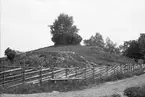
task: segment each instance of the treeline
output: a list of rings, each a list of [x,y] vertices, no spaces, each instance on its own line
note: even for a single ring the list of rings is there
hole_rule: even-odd
[[[88,46],[96,46],[102,48],[102,50],[106,51],[107,52],[119,54],[121,53],[120,50],[120,48],[116,46],[118,45],[112,41],[108,36],[104,42],[103,37],[98,31],[95,35],[96,36],[92,36],[88,39],[85,39],[84,42],[85,45]]]
[[[130,58],[139,59],[145,59],[145,33],[141,33],[139,38],[136,40],[125,41],[124,44],[120,46],[121,49],[124,56],[126,56]]]
[[[107,37],[105,43],[102,36],[100,33],[96,33],[96,35],[95,36],[91,36],[90,39],[84,40],[84,44],[87,46],[97,46],[102,48],[106,51],[112,53],[114,53],[129,57],[130,58],[134,58],[135,60],[142,59],[144,60],[145,58],[145,33],[141,33],[139,38],[136,40],[134,40],[124,41],[123,45],[116,46],[118,45],[111,40],[109,39],[111,38]]]

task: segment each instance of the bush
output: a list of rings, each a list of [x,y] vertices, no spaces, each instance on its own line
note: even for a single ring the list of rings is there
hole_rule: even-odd
[[[124,90],[124,95],[128,97],[145,97],[145,86],[141,87],[137,86],[133,87],[130,87]]]
[[[16,55],[16,52],[13,50],[9,48],[8,47],[5,51],[5,54],[10,61],[13,61]]]

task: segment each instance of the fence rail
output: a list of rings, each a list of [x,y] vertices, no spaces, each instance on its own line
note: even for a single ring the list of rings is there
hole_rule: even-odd
[[[51,68],[53,69],[47,68],[32,68],[34,67],[29,68],[21,67],[17,67],[10,69],[4,69],[9,67],[1,66],[0,69],[1,69],[0,74],[0,86],[7,87],[11,87],[26,83],[34,83],[32,84],[38,83],[40,84],[45,81],[54,80],[71,80],[75,79],[86,80],[92,78],[93,78],[93,80],[101,79],[104,77],[111,76],[115,74],[121,73],[125,73],[137,71],[137,70],[144,71],[145,67],[145,64],[126,64],[118,65],[120,64],[112,66],[107,66],[93,67],[77,68],[79,67],[73,68]]]

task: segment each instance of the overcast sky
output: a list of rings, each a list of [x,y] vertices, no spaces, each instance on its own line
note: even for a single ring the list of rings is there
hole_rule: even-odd
[[[16,50],[22,51],[26,51],[40,48],[48,46],[53,44],[51,41],[50,28],[49,30],[48,25],[51,25],[60,13],[65,13],[71,16],[73,16],[74,22],[74,23],[80,30],[79,29],[79,33],[83,38],[84,39],[88,39],[91,35],[95,35],[96,32],[101,32],[99,33],[103,35],[104,39],[108,36],[110,39],[119,44],[121,44],[126,40],[136,39],[139,37],[139,33],[141,33],[145,32],[145,0],[1,0],[1,32],[1,52],[0,57],[4,56],[4,50],[8,47],[9,47]]]

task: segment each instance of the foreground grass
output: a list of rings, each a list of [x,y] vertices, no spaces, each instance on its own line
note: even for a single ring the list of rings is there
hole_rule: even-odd
[[[86,86],[85,82],[83,81],[55,81],[57,82],[51,81],[47,81],[49,82],[45,82],[40,85],[41,84],[24,84],[11,88],[0,88],[1,93],[5,93],[16,94],[30,94],[34,93],[49,92],[55,91],[64,92],[69,91],[80,90],[84,87],[81,86]]]
[[[121,95],[119,94],[113,94],[112,95],[102,96],[99,97],[121,97]]]

